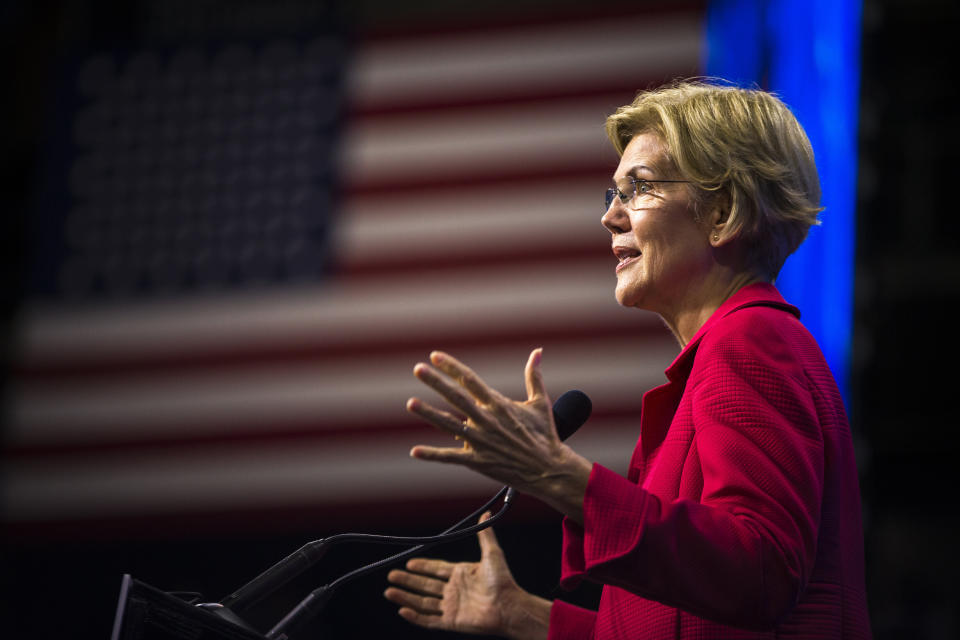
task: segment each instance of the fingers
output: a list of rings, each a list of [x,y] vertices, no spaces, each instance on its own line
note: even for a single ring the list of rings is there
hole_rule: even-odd
[[[533,400],[547,395],[541,371],[542,348],[536,348],[531,353],[528,359],[525,369],[525,381],[528,400]]]
[[[391,570],[387,577],[389,582],[393,584],[401,587],[409,591],[416,592],[425,596],[431,596],[437,598],[442,597],[444,586],[447,582],[438,579],[401,570]]]
[[[489,558],[490,554],[501,551],[495,534],[491,526],[478,532],[478,538],[481,551],[481,558],[485,560]],[[487,511],[481,517],[479,522],[483,522],[492,517],[491,512]]]
[[[399,615],[409,622],[425,628],[433,629],[442,627],[442,618],[440,614],[423,614],[409,607],[401,607],[398,611]]]
[[[454,564],[443,560],[424,558],[413,558],[406,563],[406,568],[408,571],[443,580],[449,580],[452,574],[454,568]]]
[[[442,598],[444,586],[452,574],[454,564],[441,560],[422,558],[415,558],[408,561],[406,565],[407,570],[392,570],[388,575],[388,580],[398,587],[389,586],[383,594],[386,599],[400,606],[399,615],[411,623],[428,628],[438,628],[443,625]]]
[[[472,456],[473,453],[471,449],[458,448],[460,449],[435,447],[424,445],[417,445],[411,449],[410,456],[416,459],[430,461],[463,465],[467,465],[473,461]]]
[[[487,384],[473,370],[450,355],[439,351],[431,352],[430,360],[436,369],[424,363],[420,363],[413,368],[415,376],[442,395],[457,409],[471,418],[478,427],[490,427],[496,422],[491,419],[491,414],[502,424],[508,424],[511,420],[509,408],[513,403]],[[454,425],[447,421],[445,429],[450,430]],[[456,425],[457,429],[462,431],[462,425]]]
[[[484,402],[480,397],[475,395],[471,397],[469,387],[464,383],[464,379],[446,371],[449,377],[442,375],[434,368],[424,363],[418,363],[413,370],[415,377],[439,393],[455,408],[472,419],[478,424],[486,424],[489,418],[488,414],[477,404],[477,400]],[[457,380],[464,385],[463,387],[453,382],[450,378]]]
[[[439,351],[433,351],[430,357],[431,363],[446,374],[458,382],[464,388],[478,401],[483,404],[492,404],[497,398],[499,394],[489,387],[473,370],[450,355]]]
[[[384,597],[388,600],[405,608],[409,608],[418,614],[429,614],[434,616],[438,616],[442,614],[441,605],[441,598],[430,596],[425,596],[410,592],[394,587],[389,587],[384,593]]]
[[[408,411],[417,415],[436,427],[441,430],[459,437],[464,437],[469,434],[469,430],[464,430],[464,424],[461,419],[448,412],[439,410],[417,398],[410,398],[407,402],[406,407]]]

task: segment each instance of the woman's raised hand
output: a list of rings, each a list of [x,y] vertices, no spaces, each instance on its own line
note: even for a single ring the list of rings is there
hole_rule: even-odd
[[[453,410],[438,409],[417,398],[409,398],[406,408],[439,429],[465,441],[463,448],[449,448],[418,445],[411,450],[411,455],[419,459],[459,464],[539,498],[575,520],[582,521],[582,503],[592,464],[559,440],[553,420],[551,404],[540,372],[541,349],[535,349],[530,355],[525,369],[526,401],[514,401],[493,389],[468,367],[446,353],[432,352],[429,363],[418,363],[414,368],[414,376],[441,395]]]
[[[385,592],[386,599],[400,606],[399,614],[409,622],[427,628],[477,634],[492,634],[510,637],[546,638],[551,603],[526,592],[517,585],[507,565],[492,528],[478,532],[481,554],[481,561],[453,563],[437,559],[415,558],[408,561],[405,570],[392,570],[387,577],[392,585]],[[488,512],[480,521],[490,516]]]

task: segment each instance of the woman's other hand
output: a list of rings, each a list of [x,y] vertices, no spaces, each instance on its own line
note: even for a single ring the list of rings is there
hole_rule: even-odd
[[[453,563],[438,559],[416,558],[407,561],[406,570],[393,570],[387,575],[391,586],[385,592],[386,599],[401,606],[398,613],[407,621],[426,628],[476,634],[492,634],[515,638],[547,638],[551,602],[523,591],[514,580],[491,527],[478,533],[481,555],[480,561]],[[488,512],[480,521],[490,517]]]

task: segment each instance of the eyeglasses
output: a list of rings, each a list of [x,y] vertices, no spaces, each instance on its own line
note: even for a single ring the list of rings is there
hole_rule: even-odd
[[[618,197],[623,204],[627,205],[640,195],[646,194],[652,191],[652,185],[659,183],[688,183],[691,181],[679,180],[649,180],[627,176],[618,181],[617,186],[613,187],[607,189],[605,195],[605,211],[609,209],[615,197]]]

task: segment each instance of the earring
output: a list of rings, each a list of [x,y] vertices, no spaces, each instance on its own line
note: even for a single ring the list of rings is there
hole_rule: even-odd
[[[719,239],[719,234],[715,233],[713,236],[713,240],[716,241],[720,240]]]

